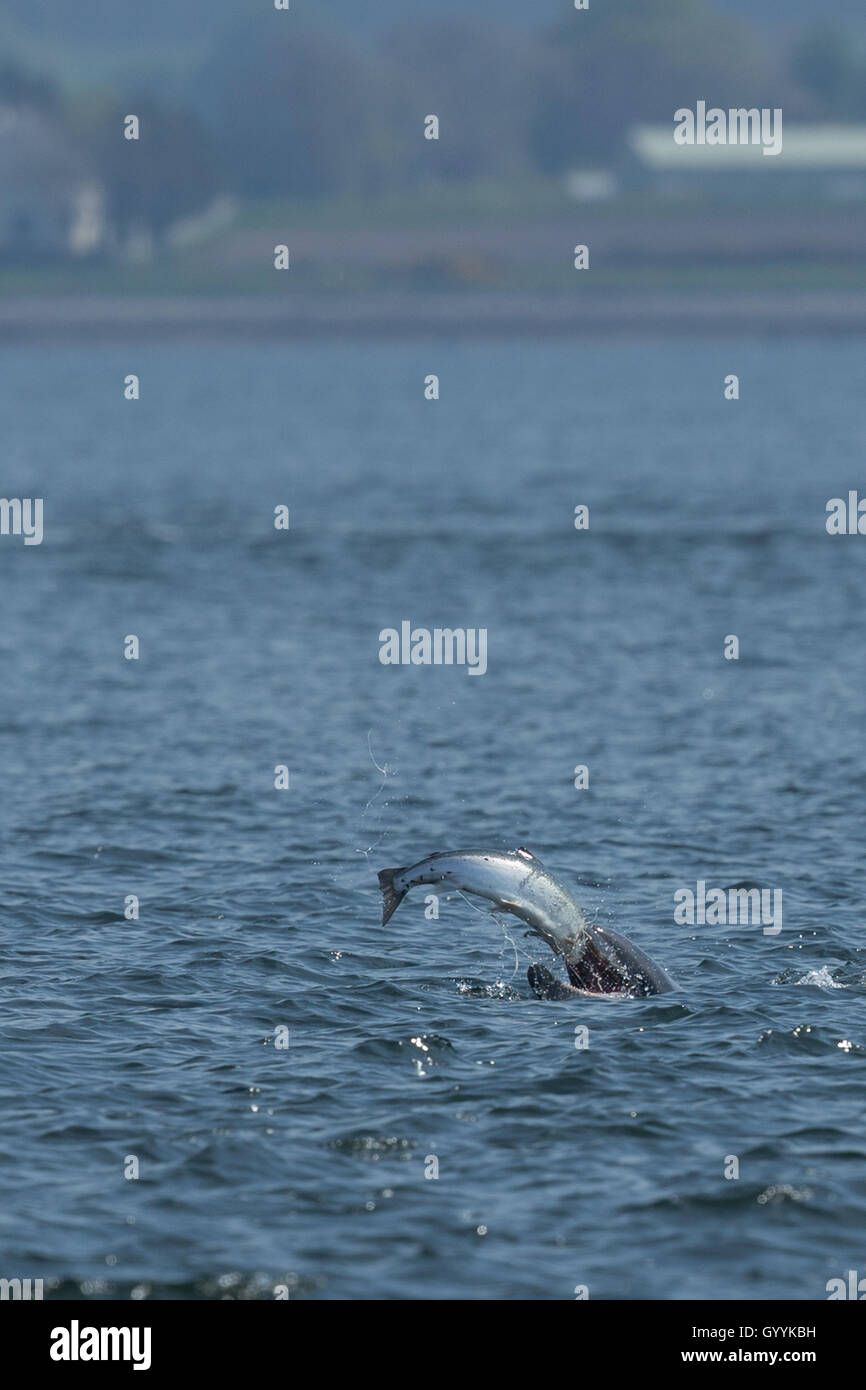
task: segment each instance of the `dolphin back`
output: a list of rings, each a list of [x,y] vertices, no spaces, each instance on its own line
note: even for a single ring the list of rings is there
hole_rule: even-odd
[[[618,933],[608,928],[588,926],[580,950],[565,956],[565,962],[570,982],[577,988],[597,993],[648,996],[667,992],[675,988],[675,984],[666,971],[639,948]]]

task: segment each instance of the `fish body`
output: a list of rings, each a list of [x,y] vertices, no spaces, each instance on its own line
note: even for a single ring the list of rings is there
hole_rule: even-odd
[[[571,983],[571,993],[646,995],[665,992],[675,986],[665,971],[618,933],[588,924],[580,907],[568,889],[554,878],[531,852],[522,848],[513,851],[469,850],[434,854],[409,867],[381,870],[378,876],[383,898],[383,925],[387,922],[410,889],[423,884],[442,885],[487,900],[499,910],[513,914],[526,923],[565,963]],[[541,968],[530,982],[537,993],[542,993],[551,973]],[[562,991],[570,989],[558,982]]]

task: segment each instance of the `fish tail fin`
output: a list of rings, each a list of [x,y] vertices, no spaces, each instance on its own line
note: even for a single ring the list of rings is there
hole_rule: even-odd
[[[399,891],[394,887],[393,880],[395,876],[404,872],[404,868],[388,868],[379,871],[378,876],[379,885],[383,898],[383,910],[382,925],[386,924],[405,896],[408,890]]]

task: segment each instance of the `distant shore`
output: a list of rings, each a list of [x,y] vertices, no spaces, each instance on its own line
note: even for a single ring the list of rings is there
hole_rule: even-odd
[[[600,333],[655,334],[791,334],[866,333],[866,290],[650,290],[579,292],[448,291],[426,294],[398,292],[300,295],[154,296],[10,296],[0,299],[0,342],[104,337],[245,336],[298,339],[347,335],[369,338],[405,335],[459,336],[584,335]]]

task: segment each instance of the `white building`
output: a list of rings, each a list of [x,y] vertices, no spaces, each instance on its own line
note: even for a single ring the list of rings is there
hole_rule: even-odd
[[[627,133],[623,178],[627,185],[676,194],[692,192],[730,194],[759,190],[768,195],[816,197],[820,200],[866,200],[866,125],[783,124],[782,150],[776,155],[766,156],[761,143],[679,144],[674,140],[674,119],[669,124],[635,125]]]
[[[83,256],[99,251],[106,239],[105,192],[61,127],[39,112],[25,107],[0,106],[0,257],[31,260],[47,257]]]

